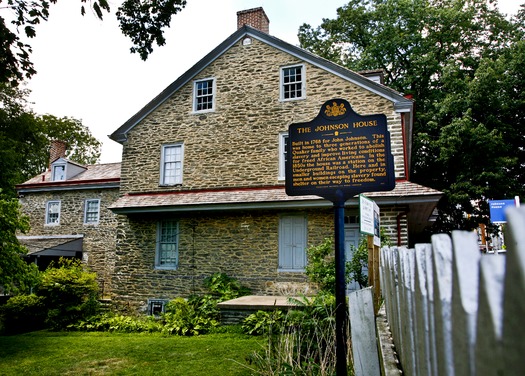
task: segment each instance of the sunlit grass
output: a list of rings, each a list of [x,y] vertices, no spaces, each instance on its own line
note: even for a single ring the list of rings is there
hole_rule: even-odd
[[[164,337],[158,334],[65,333],[58,333],[43,331],[21,335],[11,336],[0,336],[0,375],[133,375],[251,375],[246,358],[255,351],[261,349],[261,338],[231,333],[213,334],[191,337],[168,336]]]

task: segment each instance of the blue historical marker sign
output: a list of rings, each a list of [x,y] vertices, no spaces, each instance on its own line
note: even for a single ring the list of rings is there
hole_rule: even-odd
[[[378,114],[362,116],[353,111],[349,103],[343,99],[333,99],[325,102],[316,118],[306,123],[296,123],[289,126],[289,131],[285,164],[286,172],[286,193],[291,196],[312,195],[320,196],[332,201],[348,199],[360,193],[392,190],[395,186],[394,166],[390,146],[390,135],[387,128],[387,122],[385,114]]]

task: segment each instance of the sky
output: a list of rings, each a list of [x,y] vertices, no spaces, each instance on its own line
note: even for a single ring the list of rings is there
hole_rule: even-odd
[[[270,34],[291,44],[298,45],[297,31],[304,22],[316,27],[321,24],[323,18],[336,18],[336,8],[346,4],[346,0],[188,0],[185,8],[172,18],[171,27],[165,32],[166,44],[155,49],[146,62],[142,61],[137,54],[130,54],[131,41],[121,33],[114,13],[118,7],[120,0],[109,0],[112,12],[99,21],[90,11],[84,16],[80,16],[80,1],[64,0],[51,5],[49,20],[37,26],[37,36],[29,41],[33,49],[31,58],[38,73],[29,81],[27,88],[31,90],[30,101],[35,113],[78,118],[102,144],[101,163],[121,162],[122,146],[108,137],[152,99],[235,31],[238,11],[262,6],[270,21]],[[513,14],[519,9],[519,0],[499,0],[499,8],[503,13]]]

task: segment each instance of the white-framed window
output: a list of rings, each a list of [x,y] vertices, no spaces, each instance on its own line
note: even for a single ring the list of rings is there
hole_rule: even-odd
[[[280,71],[280,97],[281,101],[287,101],[291,100],[304,99],[306,96],[306,74],[304,65],[301,64],[292,66],[282,67]]]
[[[84,214],[84,224],[98,224],[99,220],[100,210],[100,199],[87,199],[86,201],[85,199]]]
[[[281,180],[285,180],[285,163],[287,154],[287,150],[288,132],[282,132],[280,133],[279,134],[279,158],[278,175],[278,179]]]
[[[59,225],[60,221],[60,212],[61,202],[58,200],[54,200],[52,201],[48,201],[46,204],[46,211],[45,224],[48,225]]]
[[[184,152],[182,143],[176,143],[178,144],[163,145],[161,152],[161,162],[160,181],[160,185],[178,185],[182,184],[183,158],[183,152]]]
[[[178,265],[178,252],[179,230],[179,225],[177,221],[173,220],[167,220],[158,222],[157,229],[156,254],[155,261],[155,267],[159,269],[176,269]]]
[[[307,249],[307,217],[300,215],[284,215],[280,217],[279,224],[279,261],[278,270],[284,272],[303,272],[306,266],[307,262],[306,247]]]
[[[215,78],[206,78],[208,79],[199,80],[194,82],[193,93],[193,112],[203,112],[214,111],[215,107]]]
[[[52,167],[52,181],[61,181],[66,180],[66,164],[54,164]]]

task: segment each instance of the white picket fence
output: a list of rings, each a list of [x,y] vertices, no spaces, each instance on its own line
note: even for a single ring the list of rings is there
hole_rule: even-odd
[[[380,274],[388,321],[403,371],[407,375],[525,375],[525,208],[513,208],[507,211],[508,222],[505,231],[506,255],[480,254],[476,233],[457,231],[449,235],[433,235],[430,244],[420,244],[411,249],[400,247],[382,248]]]

